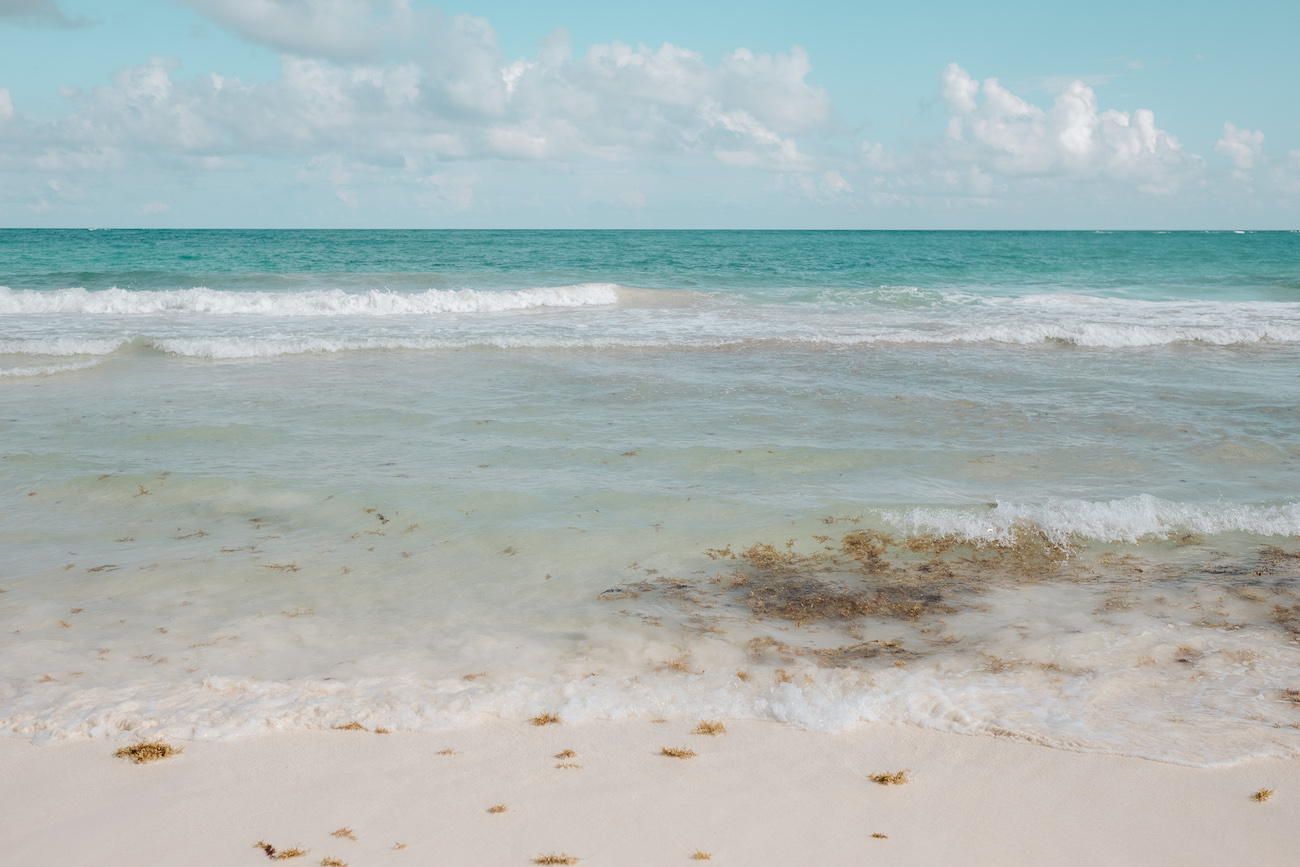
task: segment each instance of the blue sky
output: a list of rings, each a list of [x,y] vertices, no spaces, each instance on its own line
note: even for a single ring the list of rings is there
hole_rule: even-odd
[[[0,0],[0,226],[138,226],[1078,228],[1300,228],[1300,51],[1300,4],[1291,2],[898,4],[787,2],[523,3],[494,0],[443,5],[396,0]]]

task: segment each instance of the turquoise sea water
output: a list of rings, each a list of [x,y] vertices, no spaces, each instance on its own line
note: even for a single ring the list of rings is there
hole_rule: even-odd
[[[1300,233],[446,232],[0,231],[0,546],[0,731],[40,739],[153,731],[200,738],[349,722],[424,730],[471,723],[485,715],[759,717],[825,730],[883,719],[1201,763],[1296,751],[1300,736],[1300,604]]]

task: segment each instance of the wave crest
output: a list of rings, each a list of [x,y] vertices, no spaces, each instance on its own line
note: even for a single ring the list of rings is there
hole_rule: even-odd
[[[197,287],[191,289],[134,291],[115,288],[95,291],[77,287],[51,291],[0,289],[0,315],[26,315],[77,314],[125,316],[182,314],[287,317],[396,316],[503,312],[542,308],[569,308],[618,305],[623,299],[624,288],[612,283],[587,283],[578,285],[498,291],[430,289],[419,293],[380,292],[349,293],[339,289],[292,292],[236,292]]]
[[[925,507],[881,512],[884,520],[907,532],[950,535],[981,544],[1008,545],[1025,532],[1037,532],[1056,545],[1064,546],[1074,539],[1135,543],[1144,538],[1166,539],[1189,533],[1212,535],[1234,532],[1262,536],[1291,536],[1300,534],[1300,501],[1277,505],[1173,502],[1144,494],[1110,501],[1052,500],[1036,503],[1000,503],[985,511]]]

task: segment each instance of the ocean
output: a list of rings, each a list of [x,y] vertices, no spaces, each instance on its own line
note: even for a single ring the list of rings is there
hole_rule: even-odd
[[[1202,765],[1300,751],[1300,233],[0,230],[0,733],[35,741],[154,734],[200,740],[344,724],[434,732],[500,718],[768,719],[819,731],[887,721]]]

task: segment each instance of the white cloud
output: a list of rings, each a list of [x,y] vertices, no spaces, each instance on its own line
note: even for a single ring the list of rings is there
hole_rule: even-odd
[[[913,141],[894,151],[878,140],[861,142],[858,167],[871,176],[859,184],[864,198],[881,207],[925,205],[945,209],[963,205],[1059,206],[1066,202],[1112,208],[1126,196],[1173,195],[1181,190],[1204,189],[1204,159],[1186,151],[1175,137],[1157,125],[1154,113],[1147,109],[1128,111],[1102,108],[1095,90],[1081,79],[1062,79],[1049,107],[1040,106],[1011,91],[995,78],[977,80],[955,62],[940,72],[940,94],[949,114],[939,139]]]
[[[0,20],[9,20],[26,26],[49,26],[61,28],[76,28],[89,25],[91,22],[83,17],[71,18],[64,13],[56,0],[0,0]]]
[[[177,60],[160,58],[118,71],[109,85],[69,94],[73,115],[29,128],[27,161],[50,170],[92,170],[111,153],[115,167],[134,157],[153,165],[161,152],[181,164],[256,155],[310,160],[327,154],[427,174],[436,164],[457,159],[496,159],[568,163],[590,160],[613,162],[662,158],[715,159],[727,164],[775,172],[814,168],[791,134],[817,128],[831,118],[831,101],[823,89],[806,83],[811,66],[803,49],[775,55],[736,50],[711,66],[700,54],[677,46],[596,45],[575,61],[566,32],[552,33],[532,59],[506,61],[490,26],[483,20],[430,13],[407,35],[439,50],[388,63],[338,60],[351,49],[341,41],[351,22],[365,35],[364,21],[389,22],[409,12],[402,1],[387,4],[387,18],[375,19],[373,4],[352,0],[197,0],[191,4],[217,18],[259,31],[261,40],[288,44],[280,32],[299,32],[303,54],[284,53],[279,78],[261,84],[214,74],[180,77]],[[336,58],[305,55],[305,48]]]
[[[1215,144],[1215,151],[1230,157],[1234,164],[1234,174],[1240,176],[1252,169],[1261,161],[1265,134],[1258,130],[1237,129],[1231,122],[1224,122],[1224,135]]]
[[[1061,90],[1050,109],[1041,109],[1009,91],[994,77],[978,83],[954,62],[942,74],[942,94],[952,113],[947,129],[950,159],[972,164],[987,172],[1011,176],[1053,176],[1085,178],[1128,182],[1147,192],[1168,192],[1176,188],[1183,174],[1198,167],[1199,160],[1184,153],[1176,138],[1156,126],[1153,112],[1143,109],[1132,112],[1100,109],[1094,89],[1076,79]]]
[[[387,2],[377,11],[369,0],[183,0],[197,11],[251,41],[296,55],[351,60],[373,58],[398,27],[409,21],[411,14],[406,2]]]
[[[970,77],[968,73],[954,62],[946,67],[941,76],[942,84],[942,95],[954,115],[962,115],[974,112],[977,108],[976,97],[979,91],[979,84]]]
[[[791,139],[785,139],[759,122],[747,111],[740,109],[725,111],[715,104],[709,103],[702,107],[701,112],[706,121],[735,135],[735,141],[726,143],[740,147],[719,146],[714,152],[719,159],[728,164],[749,167],[767,166],[778,169],[792,171],[804,167],[808,162],[808,158],[799,152],[796,143]]]
[[[942,131],[889,147],[880,141],[858,142],[839,124],[828,92],[810,83],[812,62],[803,48],[763,55],[740,47],[716,60],[670,42],[654,47],[611,42],[576,52],[565,30],[554,30],[529,57],[505,57],[486,19],[447,14],[415,0],[180,0],[230,31],[280,54],[279,75],[261,82],[216,74],[183,75],[178,59],[157,58],[120,70],[102,87],[67,87],[60,118],[16,113],[8,92],[0,89],[0,169],[50,176],[134,171],[186,173],[271,170],[305,185],[360,212],[381,202],[380,188],[440,214],[506,206],[501,177],[533,162],[550,178],[642,170],[620,187],[593,188],[584,200],[640,208],[646,188],[657,208],[670,205],[653,178],[723,166],[775,176],[747,189],[780,193],[805,203],[874,204],[1052,202],[1068,197],[1111,203],[1130,193],[1171,193],[1212,187],[1202,160],[1157,124],[1153,111],[1106,109],[1093,86],[1103,78],[1042,78],[1031,86],[1054,89],[1050,98],[1031,101],[994,78],[977,80],[955,62],[941,71],[940,92],[947,113]],[[1267,173],[1278,196],[1294,196],[1296,172],[1280,155],[1268,160],[1261,133],[1227,125],[1215,149],[1231,159],[1234,173]],[[0,0],[0,14],[14,18],[17,9],[58,9],[40,0]],[[42,201],[61,202],[42,187]]]
[[[828,193],[832,195],[838,195],[852,192],[852,187],[842,176],[840,172],[836,170],[829,170],[824,173],[822,180],[822,188]]]

